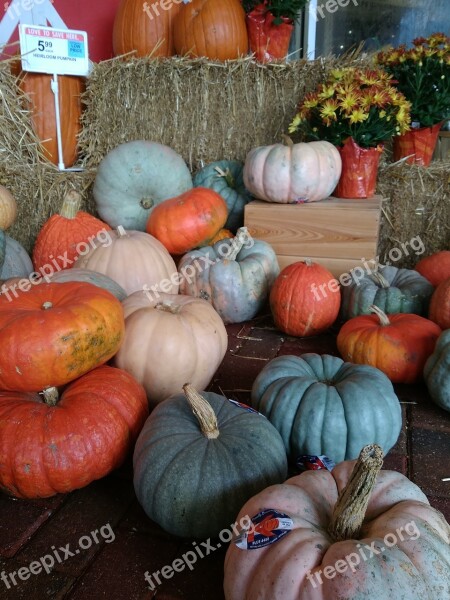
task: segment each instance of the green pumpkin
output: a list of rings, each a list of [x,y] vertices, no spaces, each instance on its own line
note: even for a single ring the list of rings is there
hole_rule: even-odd
[[[280,271],[276,255],[270,244],[261,240],[256,240],[250,237],[246,228],[240,228],[235,238],[222,240],[213,245],[188,252],[181,260],[178,266],[179,273],[189,272],[194,274],[181,279],[180,293],[205,299],[214,307],[225,323],[239,323],[253,318],[262,308],[267,300],[272,285]],[[202,268],[195,268],[198,264],[206,266]]]
[[[424,368],[424,377],[430,395],[432,399],[437,405],[450,412],[450,329],[442,332],[436,344],[434,352],[428,359]]]
[[[385,374],[371,366],[346,363],[338,357],[308,353],[300,357],[288,355],[275,358],[264,367],[257,377],[252,388],[251,398],[252,406],[266,416],[281,434],[288,455],[293,462],[301,455],[326,455],[336,463],[357,458],[362,447],[374,443],[380,445],[386,454],[397,441],[402,425],[401,407],[392,385]]]
[[[119,145],[108,153],[99,164],[93,188],[93,194],[96,202],[97,212],[104,221],[114,228],[121,225],[127,230],[145,231],[145,226],[153,208],[164,200],[177,196],[193,187],[190,171],[182,157],[169,147],[155,142],[138,140]]]
[[[4,280],[15,277],[22,278],[27,278],[33,271],[33,265],[30,257],[26,251],[20,243],[0,230],[0,279]]]
[[[203,539],[217,536],[222,530],[230,528],[243,502],[269,485],[284,481],[287,475],[287,460],[282,440],[277,431],[265,417],[236,405],[218,394],[204,392],[200,395],[189,386],[183,386],[189,402],[183,394],[173,396],[159,404],[152,412],[138,438],[134,453],[134,485],[137,497],[148,516],[168,532],[177,536]]]
[[[206,166],[195,174],[193,181],[195,187],[206,187],[212,189],[221,195],[227,204],[228,212],[228,217],[224,227],[234,233],[244,224],[244,212],[245,206],[251,199],[251,194],[245,187],[243,180],[243,163],[239,161],[228,161],[224,160],[214,162]]]
[[[426,315],[430,299],[434,289],[430,282],[416,271],[411,269],[401,269],[391,266],[379,267],[378,272],[366,273],[363,278],[357,280],[353,279],[350,285],[342,286],[341,317],[346,320],[361,315],[370,315],[370,305],[378,306],[385,314],[408,313]]]

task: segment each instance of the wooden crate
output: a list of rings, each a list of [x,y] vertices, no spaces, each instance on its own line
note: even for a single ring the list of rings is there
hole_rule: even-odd
[[[281,268],[300,260],[310,258],[326,267],[336,276],[349,271],[356,266],[363,266],[362,261],[374,259],[377,255],[377,250],[382,197],[377,195],[370,199],[342,199],[331,197],[323,201],[303,204],[277,204],[254,200],[245,207],[244,223],[252,237],[263,240],[271,244],[277,255]]]

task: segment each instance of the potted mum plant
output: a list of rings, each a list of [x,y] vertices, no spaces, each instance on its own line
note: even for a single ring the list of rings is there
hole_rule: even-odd
[[[295,22],[299,17],[301,9],[307,4],[308,0],[243,0],[243,6],[245,10],[250,52],[254,52],[256,60],[263,63],[286,58]]]
[[[342,157],[342,174],[334,194],[342,198],[366,198],[374,195],[380,154],[384,147],[384,142],[392,137],[405,133],[410,128],[410,104],[394,86],[391,76],[383,70],[361,69],[349,67],[332,71],[325,83],[319,85],[317,90],[306,95],[289,128],[290,133],[300,132],[307,141],[318,140],[326,140],[336,145]]]
[[[450,115],[450,38],[442,33],[435,33],[427,38],[418,38],[413,41],[413,47],[409,49],[404,45],[377,53],[376,63],[381,66],[394,77],[396,88],[402,92],[411,104],[411,116],[412,122],[410,132],[394,140],[394,160],[408,156],[407,162],[428,166],[430,163],[439,132],[443,123]]]

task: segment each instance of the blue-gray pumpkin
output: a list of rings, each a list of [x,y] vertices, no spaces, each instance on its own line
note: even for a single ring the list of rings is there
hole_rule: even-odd
[[[374,443],[380,445],[386,454],[398,440],[402,423],[401,408],[392,384],[386,375],[374,367],[347,363],[338,357],[308,353],[299,357],[291,355],[281,356],[270,361],[257,376],[252,388],[251,398],[252,406],[266,416],[281,434],[289,457],[293,462],[301,455],[326,455],[336,463],[356,458],[364,445]]]
[[[168,532],[181,537],[201,538],[216,537],[223,529],[229,529],[244,502],[267,486],[284,481],[287,475],[287,458],[281,437],[273,426],[264,416],[236,405],[218,394],[204,392],[200,394],[188,385],[184,385],[184,394],[172,396],[158,405],[147,420],[136,443],[133,460],[134,468],[134,485],[137,497],[148,516]]]
[[[27,278],[33,271],[33,265],[30,257],[26,251],[20,243],[3,232],[3,230],[0,230],[0,279],[5,280],[16,277],[21,278]]]
[[[442,332],[437,342],[433,353],[428,359],[424,368],[424,377],[430,395],[433,401],[439,406],[445,410],[450,411],[450,328]]]
[[[234,233],[244,224],[244,212],[245,206],[252,198],[250,193],[245,187],[243,180],[243,162],[231,160],[230,161],[224,160],[214,162],[206,166],[195,174],[193,179],[194,187],[205,187],[210,188],[219,193],[226,202],[228,210],[228,217],[224,227]]]
[[[270,244],[261,240],[256,240],[250,237],[246,228],[240,228],[235,238],[222,240],[212,245],[188,252],[181,260],[178,266],[178,270],[181,276],[180,293],[205,299],[214,307],[225,323],[238,323],[251,319],[261,310],[268,298],[272,285],[280,271],[276,255]]]
[[[411,269],[401,269],[391,266],[380,266],[378,270],[370,273],[368,272],[361,278],[354,277],[350,285],[342,285],[341,317],[346,320],[361,315],[370,315],[370,305],[378,306],[385,314],[410,313],[421,315],[426,315],[430,299],[434,289],[430,282],[416,271]]]

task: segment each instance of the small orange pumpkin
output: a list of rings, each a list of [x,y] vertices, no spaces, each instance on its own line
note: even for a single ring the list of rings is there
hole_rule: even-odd
[[[429,319],[439,325],[443,330],[450,329],[450,276],[438,285],[431,298],[429,309]]]
[[[430,282],[433,286],[437,287],[442,281],[450,277],[450,250],[443,250],[423,258],[416,264],[415,269],[417,271]]]

